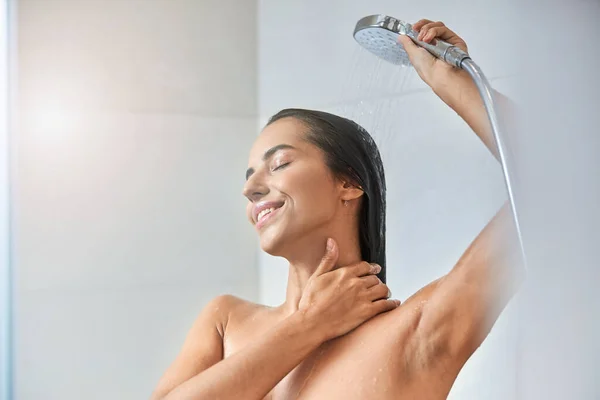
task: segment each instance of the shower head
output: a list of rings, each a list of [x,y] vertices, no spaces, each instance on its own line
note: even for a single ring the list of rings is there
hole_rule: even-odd
[[[370,15],[359,20],[356,25],[354,32],[354,38],[360,45],[375,55],[387,61],[397,65],[410,65],[408,55],[398,40],[399,35],[412,30],[412,26],[396,19],[382,15]]]
[[[398,42],[399,35],[405,35],[411,38],[415,44],[424,48],[436,57],[440,58],[454,66],[461,67],[462,61],[469,57],[464,51],[455,46],[440,40],[434,39],[429,43],[418,40],[418,33],[413,29],[411,24],[385,15],[370,15],[359,20],[356,25],[354,32],[354,38],[360,45],[377,56],[387,61],[397,65],[411,65],[408,56],[401,43]]]
[[[372,15],[360,19],[356,25],[354,32],[354,38],[362,46],[380,58],[397,65],[411,65],[408,56],[402,45],[398,41],[399,35],[406,35],[417,45],[424,48],[433,55],[456,67],[462,68],[470,75],[476,85],[487,112],[496,148],[498,152],[504,176],[514,222],[520,246],[522,261],[526,263],[520,224],[516,209],[513,191],[513,174],[507,166],[507,158],[508,150],[500,131],[499,124],[495,111],[492,88],[482,71],[466,52],[455,46],[441,40],[434,39],[427,43],[418,40],[418,33],[413,29],[412,25],[385,15]]]

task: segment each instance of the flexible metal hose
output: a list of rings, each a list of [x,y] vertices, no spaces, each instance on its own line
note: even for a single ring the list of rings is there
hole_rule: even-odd
[[[472,59],[466,58],[461,63],[461,68],[469,73],[477,87],[484,104],[489,120],[497,150],[499,155],[512,213],[518,238],[522,260],[526,266],[526,261],[521,229],[520,218],[517,212],[514,193],[514,184],[515,180],[512,172],[508,165],[514,165],[513,161],[510,157],[510,153],[506,143],[502,136],[500,124],[496,112],[495,104],[491,86],[482,71]]]

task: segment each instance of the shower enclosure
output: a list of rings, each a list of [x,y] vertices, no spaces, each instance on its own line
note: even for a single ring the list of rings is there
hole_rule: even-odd
[[[11,282],[9,230],[10,226],[9,159],[9,81],[8,77],[9,67],[9,15],[8,0],[0,0],[0,400],[12,400],[11,373],[11,358],[12,349],[11,320],[12,316],[11,303]]]

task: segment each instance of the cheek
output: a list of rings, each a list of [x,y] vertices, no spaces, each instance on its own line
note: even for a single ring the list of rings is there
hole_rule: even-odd
[[[319,170],[315,171],[306,171],[305,173],[299,174],[290,179],[290,183],[294,182],[289,188],[289,194],[293,199],[296,206],[299,212],[309,212],[314,216],[320,216],[330,214],[335,206],[337,198],[333,181],[322,171]]]
[[[252,218],[252,211],[253,205],[249,201],[246,207],[246,214],[249,221],[253,224],[254,224],[254,222]]]

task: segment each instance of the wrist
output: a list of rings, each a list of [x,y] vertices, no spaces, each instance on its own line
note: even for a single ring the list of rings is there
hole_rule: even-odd
[[[318,323],[316,319],[306,310],[299,310],[290,315],[287,319],[291,326],[293,331],[297,333],[301,337],[306,339],[308,343],[317,347],[321,344],[329,339],[328,333],[324,330],[324,326]]]
[[[487,123],[487,116],[484,105],[476,85],[470,76],[466,71],[454,68],[436,76],[436,80],[432,83],[431,87],[435,94],[451,108],[464,120],[472,127]]]
[[[478,92],[477,87],[467,72],[464,70],[449,66],[440,70],[430,81],[429,85],[436,95],[456,112],[460,114],[463,109],[471,109],[474,103],[479,103],[481,99]]]
[[[436,75],[436,80],[430,85],[437,96],[458,114],[471,128],[496,158],[498,158],[496,146],[492,134],[487,113],[482,99],[476,84],[468,73],[463,69],[452,68],[452,69]]]

